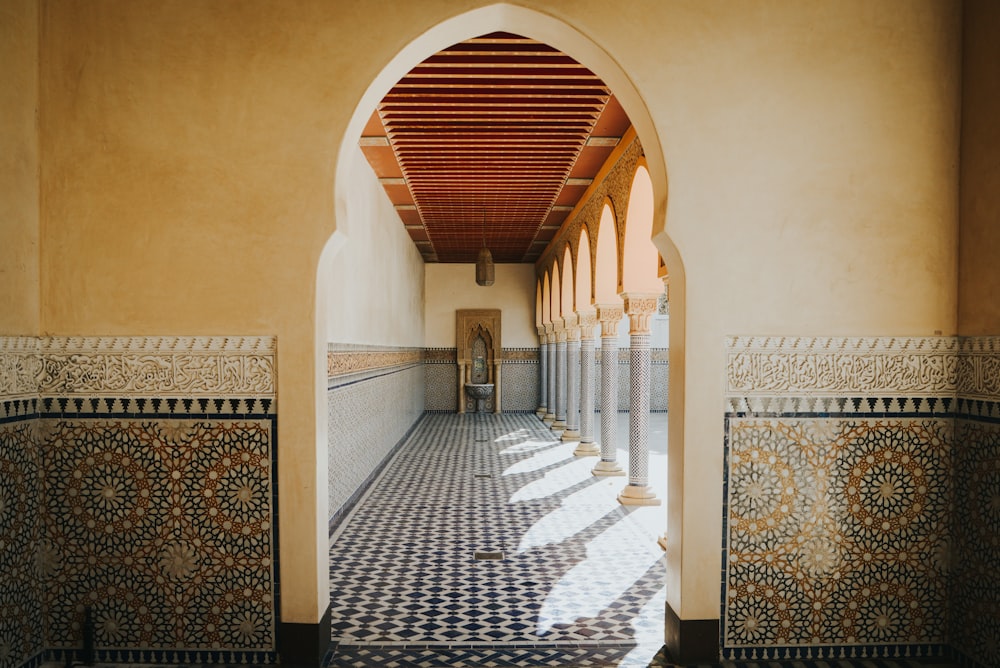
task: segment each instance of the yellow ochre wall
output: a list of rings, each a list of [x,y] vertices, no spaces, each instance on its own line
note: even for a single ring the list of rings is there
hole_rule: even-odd
[[[672,375],[683,379],[683,405],[672,397],[671,472],[671,514],[669,603],[682,619],[718,619],[723,424],[724,334],[919,335],[956,332],[956,285],[959,5],[921,0],[752,1],[636,0],[626,2],[540,0],[493,7],[421,37],[425,32],[487,0],[282,1],[135,3],[128,0],[68,0],[40,3],[40,330],[54,334],[272,334],[278,336],[279,460],[282,620],[313,624],[327,604],[325,549],[324,433],[317,433],[317,393],[322,392],[315,296],[319,256],[353,195],[337,177],[342,144],[353,145],[373,105],[397,77],[435,49],[498,28],[548,40],[620,87],[650,161],[658,219],[675,245],[672,274]],[[37,228],[18,184],[3,172],[0,196],[22,213],[8,227],[30,249]],[[27,56],[0,68],[30,83],[34,61]],[[32,147],[31,124],[24,121],[9,140]],[[2,114],[20,118],[26,108],[4,98]],[[5,325],[28,333],[33,323],[26,314]],[[23,310],[32,311],[29,279]],[[13,4],[30,15],[32,2]]]
[[[0,334],[37,334],[39,325],[39,154],[37,120],[38,91],[38,10],[35,2],[0,2],[0,103],[0,233],[0,321]]]
[[[1000,42],[996,39],[1000,31],[1000,4],[986,0],[967,0],[964,4],[961,172],[961,221],[959,245],[959,259],[958,325],[960,334],[969,336],[994,335],[1000,332],[1000,272],[996,266],[1000,254],[1000,126],[996,123],[1000,115]]]

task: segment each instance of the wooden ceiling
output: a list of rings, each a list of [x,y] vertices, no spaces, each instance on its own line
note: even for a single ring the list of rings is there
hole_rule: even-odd
[[[534,262],[579,200],[629,126],[629,120],[603,80],[565,54],[545,44],[508,33],[492,33],[457,44],[429,57],[404,76],[377,106],[364,131],[359,144],[401,218],[402,223],[426,261],[473,263],[484,240],[496,263]]]

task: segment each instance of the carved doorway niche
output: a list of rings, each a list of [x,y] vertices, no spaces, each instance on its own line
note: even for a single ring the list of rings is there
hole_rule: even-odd
[[[501,413],[501,370],[502,358],[501,335],[501,309],[458,309],[456,313],[456,356],[458,367],[457,390],[459,414],[477,410],[477,400],[468,394],[466,385],[475,386],[493,385],[491,397],[486,400],[486,407],[496,413]]]

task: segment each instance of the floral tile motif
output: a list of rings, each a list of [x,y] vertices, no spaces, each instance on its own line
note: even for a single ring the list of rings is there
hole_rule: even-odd
[[[0,425],[0,667],[7,668],[20,665],[42,649],[42,630],[41,608],[34,566],[33,546],[37,532],[38,498],[38,460],[33,420],[21,420]]]
[[[1000,665],[1000,575],[996,566],[1000,560],[1000,423],[959,418],[956,427],[954,552],[961,557],[954,564],[951,595],[952,604],[951,641],[961,653],[984,666]]]
[[[43,601],[48,620],[50,647],[77,646],[85,607],[91,607],[98,649],[143,648],[274,650],[275,634],[272,459],[274,424],[272,419],[75,419],[43,418],[38,429],[43,452],[42,489],[42,532],[37,561],[45,586]]]
[[[945,639],[945,621],[938,612],[946,608],[951,488],[952,420],[935,418],[892,419],[878,418],[835,419],[810,417],[750,418],[732,417],[728,419],[726,480],[725,583],[723,610],[723,652],[730,658],[738,657],[741,647],[906,646],[941,644]]]

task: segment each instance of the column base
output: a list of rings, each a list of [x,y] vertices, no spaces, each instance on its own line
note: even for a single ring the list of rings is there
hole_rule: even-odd
[[[624,476],[625,474],[624,470],[615,462],[607,462],[602,460],[596,464],[592,472],[593,475],[598,476]]]
[[[562,433],[562,441],[578,441],[580,436],[579,430],[567,429]]]
[[[600,456],[600,449],[595,443],[591,442],[587,443],[581,442],[573,452],[574,456],[582,457],[591,456]]]
[[[328,605],[320,621],[316,624],[279,622],[277,633],[278,648],[281,665],[296,668],[310,668],[321,665],[331,645],[331,609]]]
[[[665,607],[665,640],[669,657],[673,662],[684,665],[702,663],[714,664],[718,662],[720,653],[719,629],[720,623],[718,619],[700,620],[681,620],[668,602]]]
[[[544,419],[546,415],[547,409],[546,407],[539,407],[535,412],[536,416],[540,418],[540,419]]]
[[[553,430],[557,430],[561,432],[565,431],[567,426],[565,419],[561,420],[556,419],[551,426]]]
[[[555,423],[556,419],[555,415],[551,413],[546,413],[543,418],[543,422],[550,427]]]
[[[642,486],[628,484],[622,491],[617,498],[622,505],[633,506],[657,506],[661,505],[661,500],[655,496],[655,492],[647,485]]]
[[[660,546],[662,550],[667,551],[667,538],[666,534],[662,534],[657,540],[657,544]]]

